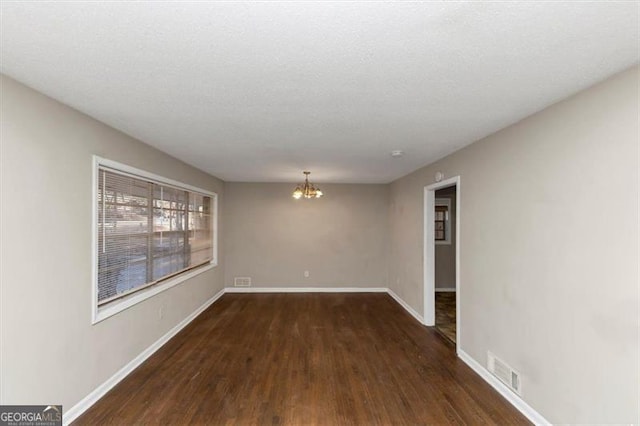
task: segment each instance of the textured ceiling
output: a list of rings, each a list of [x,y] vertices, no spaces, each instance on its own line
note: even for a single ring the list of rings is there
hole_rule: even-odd
[[[638,62],[638,2],[517,2],[331,3],[49,2],[1,2],[1,72],[199,168],[228,181],[301,181],[303,168],[312,170],[312,180],[321,182],[385,183],[415,170]],[[390,150],[406,151],[402,158],[391,158]]]

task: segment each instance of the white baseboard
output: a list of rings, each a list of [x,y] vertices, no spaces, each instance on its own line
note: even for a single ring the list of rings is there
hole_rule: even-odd
[[[357,287],[279,287],[226,287],[225,290],[228,293],[357,293],[368,292],[383,293],[388,291],[388,288],[376,287],[365,288]]]
[[[398,303],[421,324],[424,324],[424,318],[401,298],[394,292],[390,289],[387,289],[387,293]]]
[[[63,424],[68,425],[76,419],[110,390],[174,336],[205,310],[225,293],[224,288],[169,331],[132,360],[107,380],[96,388],[88,395],[70,409],[63,413]]]
[[[534,424],[537,425],[552,425],[544,417],[513,392],[505,385],[473,358],[461,349],[458,349],[457,353],[459,358],[463,361],[496,390],[510,403]]]
[[[435,292],[456,292],[456,289],[454,288],[435,288]]]

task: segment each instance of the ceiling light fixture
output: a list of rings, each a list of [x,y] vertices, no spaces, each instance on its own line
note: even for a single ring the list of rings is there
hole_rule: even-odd
[[[319,198],[323,196],[323,192],[317,187],[312,183],[309,182],[308,177],[310,173],[309,171],[304,171],[305,176],[305,180],[303,184],[298,185],[295,189],[292,195],[294,199],[307,198]]]
[[[402,157],[404,154],[405,153],[401,150],[395,150],[391,151],[391,156],[395,158]]]

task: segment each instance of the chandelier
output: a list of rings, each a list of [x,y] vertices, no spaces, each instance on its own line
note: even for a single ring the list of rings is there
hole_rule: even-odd
[[[309,171],[304,171],[305,176],[305,180],[303,184],[298,185],[295,189],[292,195],[294,199],[307,198],[319,198],[324,194],[321,190],[312,183],[309,182],[308,177],[310,173]]]

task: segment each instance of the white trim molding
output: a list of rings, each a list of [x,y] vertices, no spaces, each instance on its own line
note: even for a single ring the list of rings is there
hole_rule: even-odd
[[[123,298],[116,304],[103,307],[96,310],[93,319],[93,325],[116,314],[159,293],[169,289],[183,282],[214,268],[215,265],[207,264],[190,271],[188,271],[166,281],[152,286],[147,289],[137,292]]]
[[[223,288],[206,302],[193,312],[132,360],[123,367],[107,380],[95,389],[84,398],[67,411],[63,413],[63,424],[68,425],[76,419],[116,385],[173,337],[205,310],[216,301],[225,293],[225,289]]]
[[[458,348],[457,353],[459,358],[464,362],[499,393],[511,404],[534,424],[537,425],[550,425],[552,424],[539,413],[529,405],[520,397],[512,391],[504,384],[462,349]]]
[[[424,319],[421,315],[391,289],[387,289],[387,293],[399,304],[411,315],[421,324],[425,325]]]

